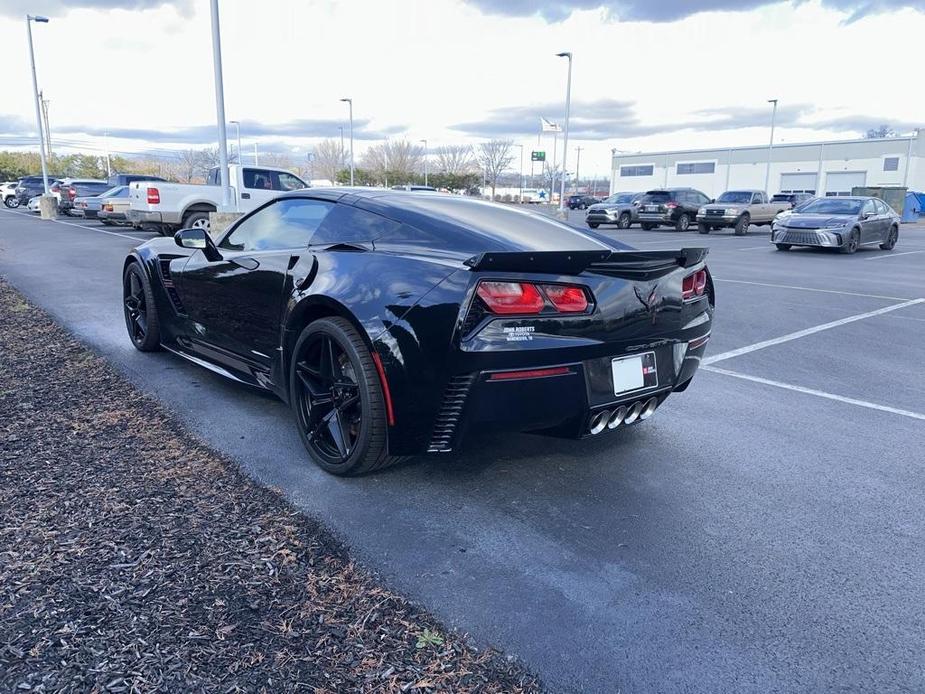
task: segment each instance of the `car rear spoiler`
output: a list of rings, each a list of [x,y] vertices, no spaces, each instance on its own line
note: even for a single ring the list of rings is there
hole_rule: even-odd
[[[702,262],[708,253],[709,248],[699,247],[676,250],[652,251],[638,250],[616,251],[548,251],[526,252],[486,252],[467,259],[464,264],[474,271],[528,272],[575,275],[589,268],[615,273],[622,270],[632,274],[670,270],[673,266],[690,267]]]

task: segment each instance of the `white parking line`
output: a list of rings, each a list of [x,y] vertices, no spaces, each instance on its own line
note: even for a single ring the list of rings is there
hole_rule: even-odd
[[[19,216],[39,221],[48,221],[67,226],[77,227],[101,233],[125,238],[136,241],[146,241],[146,238],[133,236],[122,233],[109,231],[94,227],[83,225],[78,223],[62,221],[58,219],[46,220],[42,220],[38,217],[34,217],[24,213],[20,213],[9,210],[0,210],[6,212]]]
[[[925,253],[925,250],[917,250],[915,251],[911,251],[899,253],[892,253],[881,255],[874,257],[864,259],[868,261],[885,259],[919,253]]]
[[[833,294],[890,300],[903,301],[907,300],[907,297],[902,297],[879,295],[823,289],[798,286],[748,281],[713,277],[714,281],[766,287]]]
[[[762,349],[804,337],[823,331],[851,323],[925,302],[925,298],[920,298],[903,302],[865,313],[859,314],[816,326],[719,354],[704,358],[702,364],[711,364],[753,352]]]
[[[703,370],[766,385],[793,391],[843,403],[907,417],[919,420],[925,420],[925,414],[910,411],[838,395],[800,386],[777,381],[710,366],[702,366]]]

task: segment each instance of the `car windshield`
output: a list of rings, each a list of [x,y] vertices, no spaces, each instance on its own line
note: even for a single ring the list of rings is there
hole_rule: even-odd
[[[791,200],[791,196],[784,194],[778,194],[771,197],[772,202],[788,202]]]
[[[628,204],[632,202],[634,198],[634,194],[615,194],[608,197],[604,202],[610,203],[621,204]]]
[[[799,211],[803,213],[812,214],[853,215],[857,215],[860,211],[863,201],[855,199],[821,198],[808,203],[802,206]]]
[[[745,191],[726,191],[718,198],[717,202],[722,203],[734,203],[747,204],[751,202],[752,197],[752,193]]]

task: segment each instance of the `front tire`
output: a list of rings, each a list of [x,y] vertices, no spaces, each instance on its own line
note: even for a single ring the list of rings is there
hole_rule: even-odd
[[[589,222],[588,225],[591,229],[596,229],[600,226],[599,223],[595,223]]]
[[[10,196],[5,199],[4,203],[7,208],[14,209],[20,207],[20,202],[18,198],[14,196]]]
[[[746,235],[750,225],[750,217],[747,213],[740,216],[735,225],[734,230],[734,234],[737,236],[742,236]]]
[[[898,227],[894,225],[891,228],[887,238],[885,242],[879,245],[880,249],[889,251],[894,248],[898,239]]]
[[[123,280],[123,303],[126,326],[130,338],[136,349],[143,352],[156,351],[160,349],[160,338],[159,319],[151,285],[149,279],[139,263],[133,262],[125,270]]]
[[[617,228],[624,230],[630,228],[632,221],[631,213],[625,212],[618,217],[617,224]]]
[[[851,234],[849,238],[847,244],[840,249],[842,253],[849,254],[854,254],[858,249],[860,244],[859,231],[856,229],[851,232]]]
[[[790,244],[780,243],[776,243],[775,245],[778,251],[788,251],[792,248]]]
[[[383,390],[374,360],[365,342],[349,321],[340,317],[317,319],[303,330],[296,345],[290,368],[290,386],[291,400],[302,441],[314,462],[327,472],[342,476],[361,475],[390,465],[401,459],[387,455],[387,415]]]
[[[689,230],[690,224],[690,218],[688,214],[682,213],[676,222],[675,228],[679,232],[685,232]]]
[[[712,228],[708,225],[703,223],[698,223],[698,232],[701,234],[709,234]]]

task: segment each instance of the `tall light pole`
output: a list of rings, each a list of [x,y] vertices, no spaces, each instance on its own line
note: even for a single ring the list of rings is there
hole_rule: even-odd
[[[564,214],[565,206],[565,193],[568,143],[570,108],[570,97],[572,70],[572,61],[573,57],[571,52],[562,52],[557,54],[557,57],[567,57],[568,61],[568,72],[566,98],[566,111],[564,129],[564,140],[562,170],[562,177],[560,187],[560,195],[559,210],[561,214]]]
[[[520,191],[519,200],[520,204],[523,204],[524,177],[523,165],[524,148],[523,144],[514,145],[520,148]]]
[[[231,196],[228,163],[226,124],[224,101],[222,63],[218,0],[211,0],[210,4],[211,12],[211,23],[216,111],[219,140],[219,152],[222,193],[222,212],[228,212],[231,206]]]
[[[350,150],[350,185],[354,186],[354,144],[353,121],[353,105],[352,98],[343,98],[339,101],[348,103],[349,109],[349,128]]]
[[[575,148],[577,152],[576,165],[576,171],[575,178],[576,190],[575,192],[580,194],[580,155],[583,147],[579,146]]]
[[[37,82],[34,53],[31,26],[31,22],[42,23],[48,23],[48,18],[43,16],[34,16],[26,14],[26,18],[28,42],[35,104],[36,124],[37,124],[40,147],[40,156],[44,188],[44,195],[50,195],[45,149],[45,139],[43,126],[39,92]]]
[[[427,139],[423,139],[419,141],[424,144],[423,161],[424,183],[426,187],[428,184],[428,144]]]
[[[231,120],[230,123],[236,126],[237,153],[238,164],[243,164],[243,155],[241,145],[241,137],[240,122],[236,120]]]
[[[339,164],[342,169],[345,164],[345,160],[346,154],[344,140],[344,130],[343,126],[338,126],[339,133],[340,139],[340,160]]]
[[[776,114],[778,103],[778,99],[770,99],[767,103],[772,103],[773,107],[771,121],[770,137],[768,151],[768,156],[766,172],[766,177],[764,189],[767,194],[768,192],[769,180],[773,145]]]

